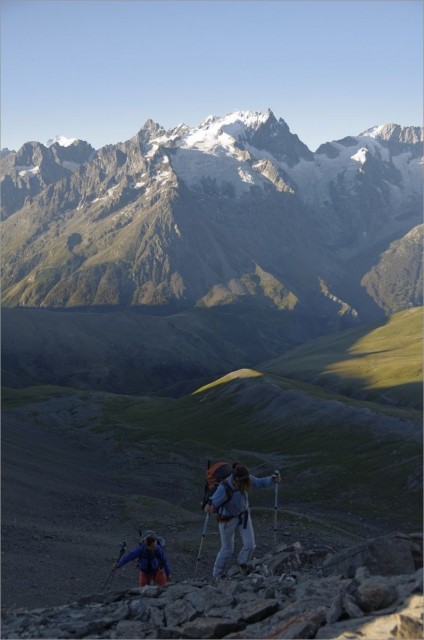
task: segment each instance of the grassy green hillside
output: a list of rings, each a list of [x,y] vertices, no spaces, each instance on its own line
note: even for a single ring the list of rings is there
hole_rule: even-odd
[[[93,394],[43,387],[27,390],[5,390],[3,396],[4,410],[22,410],[35,425],[38,420],[47,420],[52,424],[59,419],[68,423],[70,428],[75,425],[113,435],[117,449],[140,457],[140,469],[147,462],[165,470],[171,477],[176,469],[185,478],[179,485],[176,503],[185,508],[196,509],[202,493],[204,470],[207,459],[241,459],[259,475],[267,474],[274,468],[282,468],[284,481],[283,493],[286,506],[295,505],[306,513],[309,509],[351,514],[359,518],[394,522],[396,527],[419,526],[422,510],[422,447],[420,414],[412,409],[400,409],[346,398],[308,384],[243,370],[182,399],[121,396],[109,394]],[[268,499],[260,493],[254,502],[258,507]],[[87,407],[95,405],[96,410],[87,419]]]
[[[359,328],[319,338],[259,366],[262,371],[307,381],[350,396],[407,406],[422,408],[423,320],[423,311],[420,307],[400,312],[390,317],[384,326]]]
[[[310,514],[325,513],[325,519],[351,519],[355,522],[387,523],[398,529],[420,527],[422,515],[422,415],[417,409],[421,396],[421,309],[412,309],[392,317],[384,326],[352,330],[316,340],[260,367],[240,369],[214,380],[181,398],[114,394],[45,386],[22,389],[3,389],[3,414],[12,413],[36,426],[40,423],[86,429],[100,437],[104,434],[113,439],[116,450],[136,461],[137,468],[154,465],[156,475],[179,479],[173,485],[172,503],[184,509],[197,510],[201,497],[205,466],[208,459],[243,460],[257,475],[265,475],[277,467],[283,471],[282,497],[287,510]],[[144,488],[144,496],[167,501],[167,497]],[[260,493],[255,499],[256,508],[265,507],[268,497]]]

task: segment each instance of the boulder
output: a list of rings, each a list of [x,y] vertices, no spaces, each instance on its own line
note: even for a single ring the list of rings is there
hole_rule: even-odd
[[[323,575],[340,575],[346,578],[353,578],[358,568],[366,567],[372,575],[388,576],[393,575],[403,575],[415,572],[416,540],[407,534],[400,533],[391,535],[374,538],[347,549],[341,550],[325,561],[323,565]]]
[[[397,589],[392,585],[388,584],[378,576],[365,581],[358,587],[356,594],[356,601],[364,612],[369,612],[383,609],[391,605],[397,598]]]

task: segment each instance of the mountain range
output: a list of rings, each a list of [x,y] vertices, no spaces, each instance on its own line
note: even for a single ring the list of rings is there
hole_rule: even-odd
[[[278,467],[283,472],[277,530],[274,492],[254,497],[255,530],[263,552],[271,548],[273,535],[309,548],[346,547],[363,536],[420,529],[422,516],[422,307],[422,128],[388,124],[321,145],[313,154],[274,113],[239,112],[208,118],[195,128],[182,125],[167,131],[150,119],[131,140],[95,150],[88,142],[56,136],[45,145],[30,141],[17,151],[2,150],[0,161],[2,244],[2,467],[6,502],[2,505],[4,550],[3,592],[8,595],[8,607],[57,605],[99,581],[99,562],[88,562],[96,539],[107,559],[106,578],[115,557],[115,537],[130,539],[140,528],[160,530],[170,542],[177,583],[191,572],[204,514],[199,509],[208,459],[241,460],[259,477]],[[15,613],[5,618],[11,629],[28,635],[27,620],[45,635],[45,609],[38,609],[41,621],[26,613],[19,628]],[[209,577],[219,538],[213,534],[205,541],[203,575]],[[93,635],[93,625],[65,620],[69,634]],[[332,593],[330,614],[345,621],[339,594]],[[305,629],[295,610],[296,633],[303,636]],[[214,629],[194,636],[224,635]],[[122,634],[141,635],[125,625]],[[311,611],[310,584],[305,605]],[[185,633],[170,626],[174,638]]]
[[[2,301],[5,306],[55,309],[104,308],[174,309],[254,304],[338,324],[373,320],[422,303],[422,143],[424,139],[423,128],[388,124],[321,145],[313,154],[284,121],[269,110],[265,113],[236,111],[224,117],[210,116],[196,128],[182,125],[168,131],[150,119],[132,139],[96,150],[83,140],[51,139],[48,145],[28,141],[17,151],[4,151],[0,160],[3,239],[2,266]]]

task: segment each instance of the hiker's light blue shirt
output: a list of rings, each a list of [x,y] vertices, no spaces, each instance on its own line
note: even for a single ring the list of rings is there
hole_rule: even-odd
[[[248,493],[246,491],[240,492],[235,485],[231,475],[223,481],[228,483],[233,493],[231,499],[228,501],[226,489],[223,483],[220,483],[217,488],[211,499],[211,504],[215,509],[219,509],[219,513],[224,516],[237,516],[249,509]],[[265,488],[273,485],[272,476],[260,478],[250,475],[250,478],[253,488]],[[218,508],[223,505],[222,509]]]

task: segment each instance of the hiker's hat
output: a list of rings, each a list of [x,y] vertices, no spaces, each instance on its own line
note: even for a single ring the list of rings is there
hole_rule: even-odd
[[[164,548],[165,542],[165,541],[163,537],[156,534],[156,532],[152,530],[147,530],[141,534],[140,539],[140,543],[144,542],[145,541],[147,537],[152,537],[156,539],[159,545],[163,546]]]

